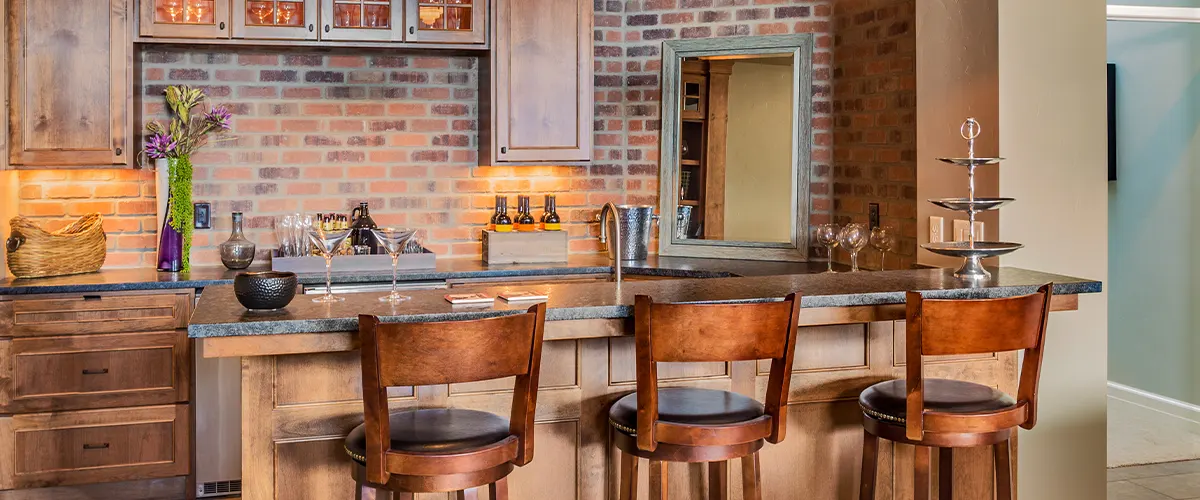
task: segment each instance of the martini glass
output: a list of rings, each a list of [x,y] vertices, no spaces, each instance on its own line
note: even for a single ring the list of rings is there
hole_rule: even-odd
[[[326,262],[326,294],[313,298],[313,302],[322,303],[342,302],[344,297],[336,297],[331,290],[331,270],[333,257],[350,234],[350,230],[326,231],[318,227],[313,227],[306,234],[307,238],[317,249]]]
[[[835,273],[832,266],[833,260],[833,250],[838,244],[839,227],[835,224],[828,223],[819,225],[816,229],[815,234],[815,238],[818,244],[826,247],[828,256],[827,265],[828,267],[826,273]]]
[[[397,289],[397,270],[399,256],[405,253],[406,248],[416,232],[414,229],[396,228],[371,229],[372,234],[391,258],[393,271],[392,280],[392,289],[390,294],[380,297],[380,301],[396,304],[410,299],[411,297],[400,294]]]

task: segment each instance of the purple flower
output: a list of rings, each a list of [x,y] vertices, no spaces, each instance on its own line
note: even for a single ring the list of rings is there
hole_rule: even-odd
[[[145,150],[147,156],[151,159],[161,159],[166,158],[175,152],[177,144],[168,134],[156,133],[147,138]]]
[[[231,126],[232,113],[224,106],[216,106],[204,115],[204,119],[215,127],[221,130],[229,130]]]

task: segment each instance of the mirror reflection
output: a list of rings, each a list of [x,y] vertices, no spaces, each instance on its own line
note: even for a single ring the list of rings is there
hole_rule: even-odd
[[[747,242],[791,243],[797,216],[794,212],[795,178],[795,70],[793,54],[763,54],[757,55],[699,57],[684,58],[680,66],[679,159],[677,185],[679,203],[676,210],[676,240],[700,239]]]

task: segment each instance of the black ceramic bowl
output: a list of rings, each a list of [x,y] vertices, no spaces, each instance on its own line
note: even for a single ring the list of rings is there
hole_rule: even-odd
[[[291,272],[266,271],[264,272],[243,272],[236,275],[234,279],[234,291],[239,302],[248,309],[255,310],[274,310],[282,308],[288,305],[296,295],[298,283],[296,274]]]

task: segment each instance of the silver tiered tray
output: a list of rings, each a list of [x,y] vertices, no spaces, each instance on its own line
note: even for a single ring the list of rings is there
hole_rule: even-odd
[[[990,273],[982,266],[982,259],[1007,254],[1024,247],[1019,243],[1001,242],[977,241],[974,222],[979,212],[995,210],[1013,201],[1013,198],[976,198],[974,176],[976,166],[998,164],[1004,158],[994,157],[975,157],[974,142],[979,135],[981,129],[978,122],[973,118],[968,118],[960,129],[961,136],[968,141],[968,156],[964,158],[937,158],[941,162],[967,167],[968,171],[968,198],[945,198],[927,200],[932,204],[953,211],[968,213],[968,241],[930,243],[921,246],[927,250],[936,254],[964,258],[964,264],[953,273],[957,277],[967,279],[981,279],[989,277]]]

